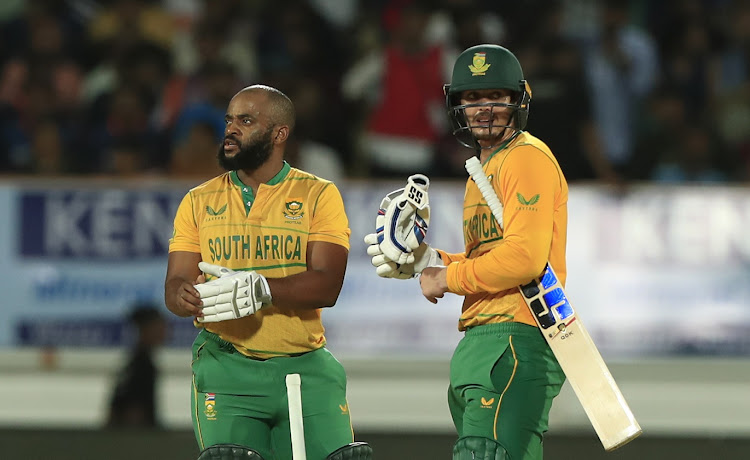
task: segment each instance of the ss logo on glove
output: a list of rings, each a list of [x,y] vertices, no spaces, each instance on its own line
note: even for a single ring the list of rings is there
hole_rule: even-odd
[[[428,196],[429,179],[422,174],[409,176],[406,187],[391,192],[381,201],[376,220],[376,232],[366,235],[364,241],[368,245],[367,252],[372,258],[372,263],[376,268],[376,272],[380,277],[404,279],[411,278],[422,272],[425,267],[439,266],[442,262],[438,253],[423,241],[429,225],[430,211]]]

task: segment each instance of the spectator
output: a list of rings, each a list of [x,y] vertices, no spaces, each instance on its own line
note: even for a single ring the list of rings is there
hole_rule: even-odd
[[[60,175],[71,171],[66,163],[68,159],[66,155],[64,143],[59,125],[53,119],[48,119],[38,124],[31,137],[31,155],[32,161],[31,170],[34,174],[47,176],[52,175]]]
[[[297,120],[294,133],[289,139],[285,153],[285,160],[295,167],[309,172],[319,177],[336,182],[344,179],[346,171],[342,157],[338,151],[327,142],[327,133],[329,120],[319,115],[326,110],[326,103],[323,92],[318,89],[314,81],[308,78],[300,78],[289,93],[291,99],[295,101],[295,109]]]
[[[375,177],[398,177],[418,171],[427,174],[433,173],[435,146],[439,134],[446,124],[442,84],[448,78],[445,72],[444,54],[441,47],[428,45],[425,39],[425,30],[431,11],[427,5],[415,0],[402,6],[397,6],[399,2],[392,2],[386,13],[385,21],[390,34],[388,43],[383,49],[372,53],[354,65],[345,75],[343,83],[343,93],[350,100],[364,102],[367,106],[365,127],[361,139],[365,169]]]
[[[624,0],[608,0],[604,7],[601,32],[595,43],[588,49],[587,64],[587,77],[592,93],[594,119],[597,124],[598,135],[602,140],[605,155],[618,176],[625,177],[632,153],[635,133],[634,128],[642,109],[641,105],[652,90],[658,76],[658,66],[657,53],[650,37],[647,33],[628,24],[628,2]]]
[[[173,150],[168,169],[168,174],[176,178],[197,178],[207,180],[221,173],[221,169],[215,156],[209,155],[208,152],[218,152],[222,136],[217,136],[215,126],[210,123],[198,121],[192,124],[186,137],[179,142]]]
[[[678,89],[665,84],[658,87],[644,108],[642,121],[627,176],[634,180],[645,181],[651,180],[657,165],[678,157],[681,143],[680,137],[687,120],[687,107],[682,95]]]
[[[158,130],[153,126],[150,115],[154,106],[154,101],[149,93],[133,85],[124,85],[116,88],[112,95],[105,95],[98,107],[89,114],[90,132],[88,138],[87,147],[84,151],[86,158],[83,162],[90,165],[88,172],[117,172],[118,160],[114,158],[114,154],[122,150],[123,144],[129,144],[128,150],[133,154],[133,146],[138,145],[143,162],[138,170],[150,169],[152,162],[157,162],[163,143]],[[126,171],[134,172],[128,167]],[[127,156],[136,157],[129,154]]]
[[[706,128],[724,148],[713,154],[717,167],[731,179],[750,179],[750,4],[742,0],[667,0],[660,2],[625,0],[533,0],[499,5],[475,0],[408,0],[368,1],[292,0],[287,2],[114,0],[98,1],[15,0],[0,8],[0,172],[22,174],[40,172],[38,160],[46,152],[61,157],[43,166],[45,174],[112,172],[116,162],[126,170],[188,174],[201,168],[171,163],[190,156],[188,138],[207,146],[211,137],[195,122],[220,124],[224,112],[212,110],[214,98],[224,101],[244,84],[268,83],[295,95],[295,100],[318,100],[308,129],[300,129],[289,150],[323,155],[330,167],[320,170],[323,175],[350,174],[400,178],[417,170],[438,177],[464,176],[463,161],[472,153],[455,144],[446,127],[441,86],[456,52],[479,42],[503,44],[519,51],[534,95],[534,105],[547,105],[530,119],[531,128],[552,145],[569,180],[650,180],[657,164],[671,157],[673,126],[660,137],[647,123],[664,87],[678,92],[684,103],[710,121]],[[138,111],[145,121],[140,129],[123,130],[121,104],[115,100],[139,91]],[[210,73],[229,64],[236,81],[217,82]],[[305,154],[293,160],[306,163]]]
[[[205,65],[193,83],[201,90],[199,93],[185,94],[185,97],[191,97],[192,101],[186,101],[178,115],[173,130],[172,136],[174,145],[179,145],[187,136],[193,124],[199,122],[210,124],[214,128],[215,136],[223,136],[225,125],[224,121],[226,100],[230,99],[237,90],[239,83],[234,67],[226,62],[214,62]]]
[[[670,158],[665,158],[656,168],[652,177],[654,181],[665,183],[719,183],[728,181],[728,176],[717,167],[715,157],[715,152],[720,149],[710,132],[702,123],[683,126],[681,134],[679,146],[676,150],[677,155]]]
[[[154,361],[153,354],[156,348],[164,342],[166,335],[166,322],[156,305],[148,303],[135,304],[128,317],[129,322],[137,329],[137,341],[130,353],[125,366],[118,373],[116,383],[111,396],[107,421],[107,427],[132,427],[155,428],[159,426],[157,415],[156,386],[158,379],[158,369]]]
[[[726,43],[719,57],[719,65],[717,81],[717,102],[714,113],[722,139],[734,153],[735,163],[742,172],[740,178],[746,181],[750,179],[750,5],[741,1],[732,1],[728,10],[726,28]]]
[[[285,3],[287,7],[280,12],[268,3],[262,13],[265,20],[259,26],[257,47],[258,57],[264,64],[261,69],[260,79],[267,83],[289,93],[297,93],[308,99],[314,98],[326,102],[318,105],[318,109],[314,116],[316,120],[309,134],[314,134],[315,140],[329,146],[338,151],[348,150],[352,142],[351,128],[353,108],[347,106],[341,95],[341,80],[349,62],[349,39],[325,19],[309,0],[293,0]],[[299,89],[301,85],[305,88],[304,92]]]
[[[562,170],[569,182],[597,180],[615,184],[619,179],[605,153],[592,113],[592,101],[586,87],[585,70],[577,44],[563,32],[564,7],[562,2],[550,2],[538,18],[534,31],[535,40],[519,50],[519,55],[532,91],[532,104],[534,108],[528,125],[555,153]]]
[[[554,151],[563,172],[569,182],[598,180],[609,183],[617,182],[618,178],[603,150],[591,113],[591,101],[585,86],[584,71],[578,51],[574,44],[560,36],[556,36],[541,44],[538,48],[532,45],[519,53],[519,58],[526,71],[526,77],[531,87],[534,110],[529,120],[529,127]]]
[[[102,51],[113,48],[117,49],[126,48],[131,44],[143,40],[150,42],[162,47],[171,48],[176,30],[174,20],[158,2],[143,0],[114,0],[98,11],[89,24],[88,30],[90,41]]]
[[[41,123],[58,119],[60,115],[53,88],[47,79],[33,79],[25,82],[21,92],[13,101],[0,109],[0,144],[3,148],[6,157],[5,161],[7,170],[20,173],[30,173],[34,168],[34,159],[32,151],[32,144],[35,131]]]
[[[289,140],[285,154],[285,160],[292,166],[296,168],[305,170],[321,178],[332,181],[338,181],[343,180],[345,173],[345,169],[339,158],[338,153],[331,147],[313,140],[295,135]]]
[[[224,0],[220,2],[205,0],[197,0],[197,5],[200,9],[186,26],[177,34],[173,50],[177,73],[184,75],[194,74],[208,62],[217,61],[229,62],[236,70],[239,77],[244,81],[253,81],[260,71],[255,46],[248,46],[256,42],[258,31],[257,22],[263,22],[258,17],[262,3],[239,0]]]
[[[104,157],[107,162],[104,171],[108,174],[121,177],[127,177],[134,178],[145,174],[149,169],[149,160],[146,147],[143,140],[137,137],[115,138],[104,153]]]

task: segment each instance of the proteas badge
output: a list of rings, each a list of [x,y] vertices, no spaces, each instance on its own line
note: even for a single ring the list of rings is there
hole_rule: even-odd
[[[301,219],[304,215],[303,208],[303,204],[300,198],[288,198],[285,203],[285,207],[284,216],[288,219],[296,220]]]
[[[473,76],[485,75],[486,71],[490,68],[491,64],[486,63],[486,52],[480,52],[474,54],[472,65],[468,66]]]

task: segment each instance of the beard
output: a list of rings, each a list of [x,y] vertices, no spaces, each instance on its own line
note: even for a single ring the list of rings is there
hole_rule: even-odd
[[[226,155],[223,143],[220,147],[217,157],[221,167],[228,171],[239,170],[252,171],[256,170],[267,161],[271,154],[273,145],[272,140],[273,127],[271,127],[256,139],[248,141],[247,145],[241,143],[235,138],[230,138],[237,143],[239,150],[234,156],[230,157]]]
[[[507,127],[498,125],[487,128],[473,128],[472,133],[477,140],[486,141],[495,141],[503,137],[506,132]]]

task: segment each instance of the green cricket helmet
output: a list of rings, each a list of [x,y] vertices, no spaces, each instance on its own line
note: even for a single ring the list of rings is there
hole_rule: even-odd
[[[444,85],[446,101],[454,135],[462,145],[473,148],[481,148],[472,132],[473,127],[464,110],[468,107],[489,107],[492,112],[497,108],[509,107],[512,112],[509,125],[495,125],[490,123],[490,129],[501,129],[500,136],[509,128],[517,132],[526,127],[531,96],[531,90],[523,75],[522,67],[514,54],[502,46],[490,44],[483,44],[468,48],[460,54],[455,63],[450,84]],[[481,103],[461,104],[461,93],[468,90],[487,90],[489,89],[507,89],[514,92],[510,103]]]

